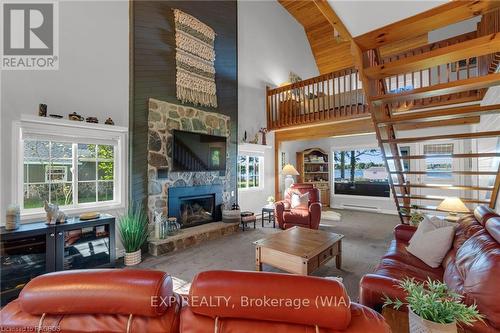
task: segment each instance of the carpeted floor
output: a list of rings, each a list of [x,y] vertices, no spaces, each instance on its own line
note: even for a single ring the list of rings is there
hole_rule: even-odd
[[[344,234],[343,245],[342,270],[336,269],[334,259],[313,273],[314,276],[341,276],[352,300],[357,300],[359,293],[358,289],[360,278],[365,274],[373,271],[381,257],[385,252],[392,237],[392,230],[399,220],[397,216],[344,210],[338,210],[342,217],[340,221],[322,220],[320,229],[337,233]],[[181,292],[187,292],[190,282],[196,274],[201,271],[218,269],[229,270],[255,270],[255,249],[253,242],[279,230],[273,229],[271,223],[261,228],[258,220],[257,229],[251,229],[216,240],[200,244],[194,247],[165,256],[157,257],[148,256],[137,268],[145,268],[166,271],[174,277],[176,289]],[[264,271],[280,271],[268,266],[264,266]]]

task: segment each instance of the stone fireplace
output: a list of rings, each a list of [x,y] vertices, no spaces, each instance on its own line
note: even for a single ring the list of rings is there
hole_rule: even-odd
[[[168,190],[168,206],[169,216],[177,217],[178,221],[182,228],[186,228],[221,220],[222,189],[222,185],[210,185],[207,186],[173,187]]]
[[[149,99],[148,129],[148,207],[150,219],[155,211],[162,210],[165,215],[177,217],[180,224],[181,217],[177,203],[173,207],[171,197],[177,190],[183,192],[192,189],[197,190],[191,195],[196,196],[206,187],[213,187],[216,192],[216,207],[225,204],[230,205],[230,195],[231,159],[229,145],[231,140],[227,140],[226,171],[222,172],[217,171],[199,172],[175,172],[171,171],[172,162],[173,130],[179,130],[230,137],[230,117],[221,114],[199,110],[193,107],[169,103],[154,99]],[[193,203],[186,202],[185,205],[187,214],[196,215],[190,217],[188,224],[201,225],[202,210]],[[220,215],[215,209],[215,221],[220,221]],[[203,207],[208,203],[200,200]]]

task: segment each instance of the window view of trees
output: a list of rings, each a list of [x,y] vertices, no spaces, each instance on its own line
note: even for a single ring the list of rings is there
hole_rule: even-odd
[[[114,186],[114,147],[110,145],[80,144],[35,140],[25,140],[24,145],[24,184],[23,209],[42,208],[45,200],[63,206],[67,206],[87,202],[109,201],[113,200]],[[75,149],[77,153],[75,160],[72,153]],[[77,193],[73,193],[74,187],[78,188]],[[75,178],[74,172],[77,168],[78,172]]]
[[[335,172],[334,177],[335,181],[335,194],[359,195],[372,196],[389,197],[388,174],[386,170],[382,155],[379,149],[365,149],[361,150],[338,151],[334,153],[334,160]]]
[[[238,158],[238,176],[238,188],[253,188],[260,187],[260,165],[262,160],[259,156],[255,156],[239,155]]]

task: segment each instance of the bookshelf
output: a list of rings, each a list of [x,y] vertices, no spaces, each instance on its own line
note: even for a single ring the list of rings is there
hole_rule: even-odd
[[[330,169],[329,156],[327,152],[319,148],[312,148],[296,153],[297,167],[297,171],[299,172],[298,181],[300,183],[313,183],[320,191],[321,202],[324,207],[329,207],[330,203]]]

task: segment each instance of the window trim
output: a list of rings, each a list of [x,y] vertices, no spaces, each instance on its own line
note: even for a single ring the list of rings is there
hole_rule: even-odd
[[[258,157],[259,159],[259,171],[258,175],[259,179],[259,186],[240,188],[238,185],[238,180],[239,170],[238,165],[239,160],[237,163],[236,178],[237,176],[237,190],[240,191],[260,191],[264,189],[264,166],[265,160],[263,155],[253,152],[239,151],[238,154],[238,161],[240,156],[247,156],[247,185],[248,183],[248,163],[249,157]]]
[[[115,146],[115,193],[113,201],[90,203],[75,203],[71,206],[60,207],[67,214],[77,214],[94,209],[104,210],[121,209],[126,207],[128,188],[128,128],[124,127],[89,123],[59,119],[23,115],[20,121],[14,122],[12,135],[14,146],[11,170],[12,176],[12,191],[15,203],[22,207],[24,190],[24,153],[23,148],[25,139],[39,137],[47,140],[80,143],[108,144]],[[31,219],[44,218],[46,214],[43,208],[27,209],[21,208],[21,219]]]

